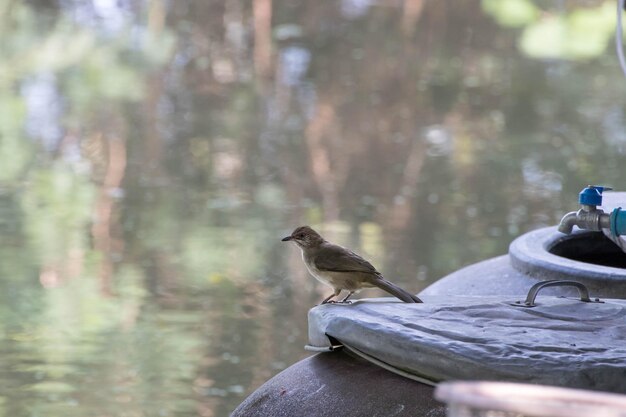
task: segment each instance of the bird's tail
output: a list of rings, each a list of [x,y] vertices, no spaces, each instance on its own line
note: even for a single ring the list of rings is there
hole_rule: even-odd
[[[418,297],[406,291],[394,284],[381,277],[372,281],[372,284],[385,291],[389,293],[403,301],[407,303],[423,303],[423,301]]]

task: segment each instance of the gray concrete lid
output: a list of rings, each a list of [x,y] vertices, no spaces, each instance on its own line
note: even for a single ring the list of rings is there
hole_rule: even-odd
[[[309,344],[316,346],[329,346],[329,337],[393,367],[433,381],[477,379],[535,383],[626,393],[626,300],[608,300],[604,303],[584,303],[577,300],[539,295],[539,306],[532,308],[514,307],[507,303],[517,301],[493,297],[434,296],[424,297],[425,304],[407,304],[387,299],[374,299],[358,301],[350,305],[322,305],[309,311]]]
[[[626,417],[626,396],[607,393],[593,392],[587,390],[571,389],[557,387],[512,383],[490,382],[449,382],[438,385],[435,394],[436,398],[449,404],[468,408],[472,410],[480,410],[485,413],[477,415],[492,415],[484,410],[502,411],[507,413],[529,417]]]

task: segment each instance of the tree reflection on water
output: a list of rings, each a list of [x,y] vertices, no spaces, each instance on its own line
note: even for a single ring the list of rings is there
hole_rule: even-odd
[[[566,9],[542,9],[528,0],[477,1],[331,2],[166,2],[162,1],[28,2],[0,0],[0,275],[1,414],[8,416],[77,416],[226,415],[244,396],[278,371],[304,356],[307,310],[321,299],[321,289],[308,277],[295,250],[278,240],[304,222],[319,227],[328,237],[366,254],[390,279],[415,292],[461,266],[505,252],[512,238],[527,230],[556,223],[562,213],[574,208],[577,191],[589,182],[618,185],[626,170],[621,162],[626,151],[623,81],[608,46],[614,17],[606,11],[611,2],[575,2]]]

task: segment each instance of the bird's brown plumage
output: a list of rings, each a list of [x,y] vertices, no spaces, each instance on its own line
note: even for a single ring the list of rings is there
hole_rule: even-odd
[[[350,293],[341,301],[346,301],[353,293],[364,288],[378,287],[404,301],[410,303],[419,303],[423,302],[416,296],[411,294],[385,279],[371,263],[347,248],[328,242],[318,233],[308,226],[300,226],[292,234],[282,239],[284,241],[294,241],[302,251],[303,259],[307,268],[312,275],[320,281],[334,288],[334,292],[321,303],[329,302],[331,298],[339,295],[342,290],[346,290]]]

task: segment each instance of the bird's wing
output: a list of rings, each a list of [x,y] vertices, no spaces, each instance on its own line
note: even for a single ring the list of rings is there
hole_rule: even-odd
[[[323,271],[342,272],[361,272],[378,274],[378,271],[367,261],[353,252],[340,246],[332,244],[325,244],[320,249],[315,258],[315,264],[318,269]]]

